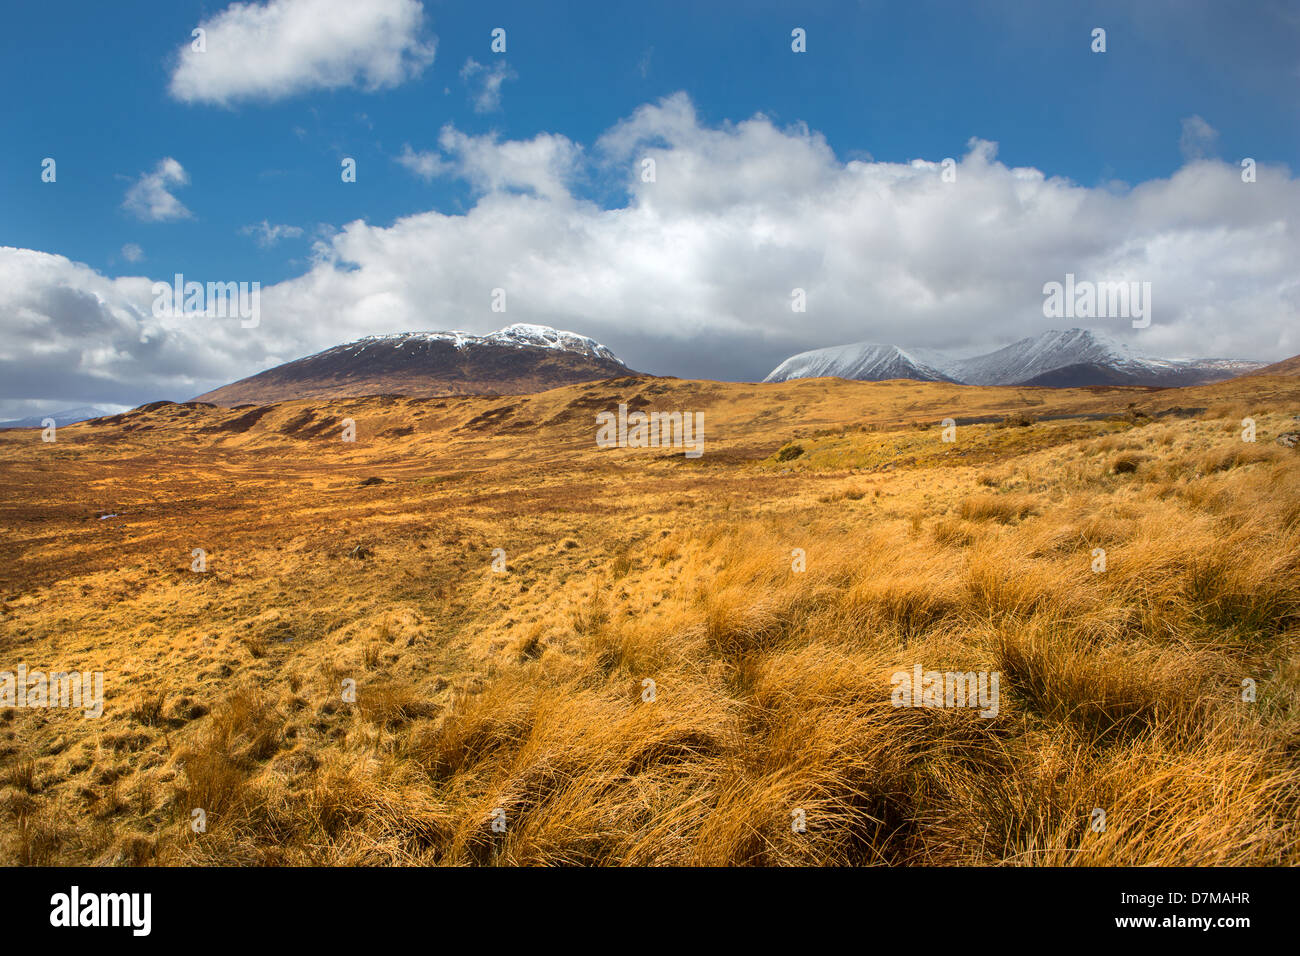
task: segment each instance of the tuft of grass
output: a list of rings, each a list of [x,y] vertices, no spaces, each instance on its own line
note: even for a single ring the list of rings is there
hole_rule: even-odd
[[[964,499],[958,504],[957,512],[961,518],[972,521],[995,521],[1004,523],[1023,518],[1034,513],[1037,506],[1036,500],[1031,496],[1007,494],[975,494]]]
[[[1112,458],[1109,469],[1113,474],[1128,474],[1137,472],[1141,465],[1151,460],[1151,456],[1133,451],[1124,451]]]
[[[1247,465],[1276,460],[1277,450],[1265,444],[1241,442],[1225,448],[1215,449],[1202,457],[1199,464],[1199,470],[1204,473],[1220,472]]]
[[[264,695],[254,689],[242,688],[233,692],[212,711],[202,736],[178,753],[178,762],[183,772],[177,791],[177,806],[187,814],[196,808],[219,814],[240,804],[245,795],[245,784],[254,768],[278,751],[282,737],[283,718],[270,704]]]
[[[163,716],[166,708],[167,696],[164,691],[153,691],[141,695],[129,714],[133,719],[146,726],[157,726],[163,723]]]
[[[25,793],[34,793],[38,790],[36,762],[34,757],[28,756],[22,756],[12,762],[4,775],[5,782]]]

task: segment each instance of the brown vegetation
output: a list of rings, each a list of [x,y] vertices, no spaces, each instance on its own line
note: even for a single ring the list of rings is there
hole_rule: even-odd
[[[1300,852],[1300,452],[1276,445],[1300,403],[1295,380],[1257,377],[1167,393],[1090,390],[971,389],[914,383],[798,382],[766,387],[632,379],[507,399],[366,400],[252,411],[166,405],[59,432],[58,443],[42,445],[37,431],[0,433],[0,667],[105,671],[105,716],[16,708],[0,712],[0,862],[26,864],[1297,864]],[[665,449],[597,451],[591,413],[641,395],[650,408],[705,410],[706,454],[694,462]],[[1000,709],[991,719],[973,709],[893,707],[891,674],[918,665],[933,671],[1000,672]],[[1015,417],[1026,393],[1037,398],[1032,428],[960,424],[955,444],[940,441],[940,419]],[[316,427],[348,417],[359,424],[355,445]],[[1158,415],[1175,403],[1211,410],[1197,417]],[[1256,419],[1258,442],[1241,442],[1242,415]],[[1137,399],[1152,417],[1116,420]],[[207,572],[191,571],[192,549],[206,549]]]

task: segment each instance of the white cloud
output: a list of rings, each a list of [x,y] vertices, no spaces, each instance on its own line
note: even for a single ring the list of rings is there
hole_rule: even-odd
[[[280,240],[287,238],[298,238],[304,235],[304,231],[301,227],[279,224],[272,224],[264,219],[261,223],[245,226],[239,231],[244,235],[253,236],[259,246],[266,248],[276,245]]]
[[[109,278],[59,255],[0,246],[0,298],[4,312],[0,324],[0,417],[18,417],[24,407],[65,408],[89,404],[136,404],[150,396],[189,397],[213,376],[242,375],[248,363],[256,363],[267,344],[252,341],[237,321],[199,321],[168,325],[152,316],[152,280],[144,277]]]
[[[574,186],[590,168],[579,146],[555,134],[504,142],[443,129],[439,170],[467,179],[484,194],[466,215],[417,214],[386,227],[352,222],[331,239],[311,273],[277,286],[292,323],[327,314],[347,317],[326,342],[374,331],[437,325],[486,332],[503,318],[486,310],[491,288],[508,289],[511,319],[568,327],[601,338],[642,369],[680,374],[760,377],[784,355],[806,348],[865,339],[935,347],[993,346],[1044,330],[1042,285],[1066,275],[1153,282],[1154,316],[1151,328],[1137,332],[1121,319],[1093,324],[1156,355],[1278,358],[1300,352],[1300,283],[1291,264],[1300,258],[1294,211],[1300,207],[1300,184],[1279,167],[1261,167],[1258,183],[1243,184],[1234,165],[1201,161],[1127,191],[1088,187],[998,162],[996,144],[974,139],[956,166],[957,182],[943,182],[939,159],[909,162],[839,161],[819,135],[801,126],[781,129],[762,117],[720,127],[701,125],[687,97],[677,96],[638,111],[603,137],[597,151],[629,188],[627,205],[607,210],[574,194]],[[790,311],[790,291],[807,289],[810,310],[797,316]],[[641,182],[641,158],[656,158],[655,182]]]
[[[469,57],[460,71],[461,79],[470,87],[472,107],[479,113],[493,112],[501,109],[501,86],[507,80],[516,79],[517,75],[509,67],[504,60],[498,60],[490,68]]]
[[[568,184],[576,174],[582,155],[581,147],[561,135],[542,133],[529,140],[499,142],[495,136],[472,137],[458,131],[449,125],[441,131],[439,143],[444,152],[453,157],[451,161],[456,173],[482,192],[525,191],[560,202],[569,200]]]
[[[402,155],[396,156],[396,161],[414,174],[427,181],[451,171],[451,167],[435,152],[431,151],[419,152],[413,150],[409,144],[404,144]]]
[[[563,136],[545,133],[521,142],[470,136],[446,126],[430,161],[431,174],[463,177],[479,195],[466,213],[420,212],[384,226],[356,220],[316,239],[311,268],[296,278],[263,288],[261,325],[252,331],[218,320],[163,327],[149,317],[149,280],[106,278],[63,258],[24,250],[0,250],[0,400],[38,397],[33,390],[61,380],[96,394],[62,395],[66,406],[119,399],[121,384],[183,398],[255,371],[365,334],[431,328],[485,332],[513,321],[549,324],[595,336],[640,370],[690,376],[760,378],[790,352],[863,340],[932,347],[992,347],[1060,325],[1042,317],[1042,286],[1065,276],[1152,282],[1153,324],[1140,332],[1123,320],[1096,320],[1090,324],[1155,355],[1277,359],[1300,352],[1300,182],[1281,166],[1260,164],[1257,183],[1243,184],[1236,165],[1203,159],[1130,189],[1089,187],[998,161],[996,144],[974,139],[956,164],[956,182],[944,182],[939,158],[906,162],[839,160],[819,134],[799,125],[781,129],[763,116],[715,127],[700,122],[686,96],[678,95],[637,111],[601,138],[592,156]],[[600,177],[622,181],[628,198],[610,209],[584,198],[579,186]],[[492,289],[507,289],[508,314],[490,312]],[[790,292],[807,289],[808,312],[791,313]],[[656,159],[655,182],[640,180],[644,157]],[[195,276],[199,279],[243,280],[258,276]]]
[[[160,160],[152,172],[142,174],[140,178],[128,188],[122,207],[143,221],[167,221],[192,217],[192,213],[170,192],[172,188],[189,184],[189,176],[180,163],[170,156]]]
[[[130,263],[136,263],[140,261],[145,257],[142,249],[138,244],[132,243],[128,243],[123,245],[120,251],[123,258]]]
[[[1185,160],[1200,159],[1212,154],[1217,143],[1219,134],[1212,126],[1199,115],[1193,115],[1181,121],[1180,151]]]
[[[465,180],[480,193],[503,192],[524,192],[558,201],[567,201],[570,197],[569,184],[577,175],[582,159],[582,148],[562,135],[542,133],[529,140],[500,142],[495,135],[472,137],[457,130],[449,123],[440,132],[439,143],[442,153],[432,151],[418,152],[406,145],[397,162],[425,180],[440,176],[456,176]]]
[[[206,32],[204,52],[194,51],[189,42],[178,50],[169,86],[170,95],[183,102],[227,105],[240,100],[276,101],[315,89],[331,89],[355,85],[370,91],[395,86],[419,74],[434,60],[434,39],[421,39],[425,11],[418,0],[272,0],[268,3],[235,3],[199,25]]]

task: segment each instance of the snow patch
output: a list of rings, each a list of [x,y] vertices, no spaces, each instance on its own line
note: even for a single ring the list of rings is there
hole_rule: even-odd
[[[359,355],[368,344],[384,343],[399,349],[408,343],[427,342],[447,342],[459,351],[479,345],[501,345],[519,348],[542,348],[568,352],[621,362],[613,352],[592,338],[573,332],[536,324],[516,323],[497,331],[481,336],[457,330],[398,333],[368,336],[348,345],[336,347],[339,351],[353,350]]]

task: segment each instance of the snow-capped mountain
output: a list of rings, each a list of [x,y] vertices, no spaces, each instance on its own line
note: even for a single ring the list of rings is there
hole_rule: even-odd
[[[421,397],[467,394],[521,394],[575,383],[635,374],[612,351],[588,336],[538,325],[516,324],[482,336],[458,331],[417,332],[370,336],[283,364],[201,395],[195,399],[221,405],[258,404],[305,398],[332,398],[379,394],[398,394]]]
[[[955,377],[967,384],[983,385],[1024,383],[1054,371],[1082,366],[1105,368],[1127,374],[1163,374],[1173,370],[1174,363],[1142,357],[1128,346],[1093,331],[1078,329],[1063,331],[1050,330],[1040,335],[1020,340],[1010,345],[987,354],[952,362],[950,366]]]
[[[1262,363],[1224,359],[1174,360],[1148,356],[1102,333],[1078,328],[1063,331],[1051,330],[985,354],[963,358],[950,357],[936,351],[863,344],[815,350],[787,358],[765,381],[781,381],[791,378],[825,376],[874,381],[892,378],[908,378],[926,381],[949,381],[973,385],[1036,385],[1066,387],[1097,385],[1137,385],[1166,386],[1199,384],[1226,379],[1260,368]],[[891,351],[906,361],[886,361]],[[878,362],[860,360],[860,356],[878,356]]]
[[[869,343],[857,343],[850,345],[831,347],[800,353],[787,359],[767,376],[763,381],[776,382],[797,378],[833,376],[858,380],[878,381],[903,378],[925,381],[954,381],[948,375],[922,360],[919,356],[894,346]]]
[[[450,344],[459,351],[486,346],[501,345],[518,348],[542,348],[569,352],[594,358],[620,362],[613,352],[592,338],[572,332],[534,324],[517,323],[483,336],[457,331],[400,333],[367,337],[326,351],[358,355],[370,346],[403,348],[403,346],[428,342],[444,342]]]
[[[65,410],[45,415],[36,415],[14,420],[0,421],[0,428],[12,428],[43,427],[42,423],[47,418],[52,418],[57,426],[63,426],[101,417],[109,416],[114,413],[92,406],[84,406]]]

